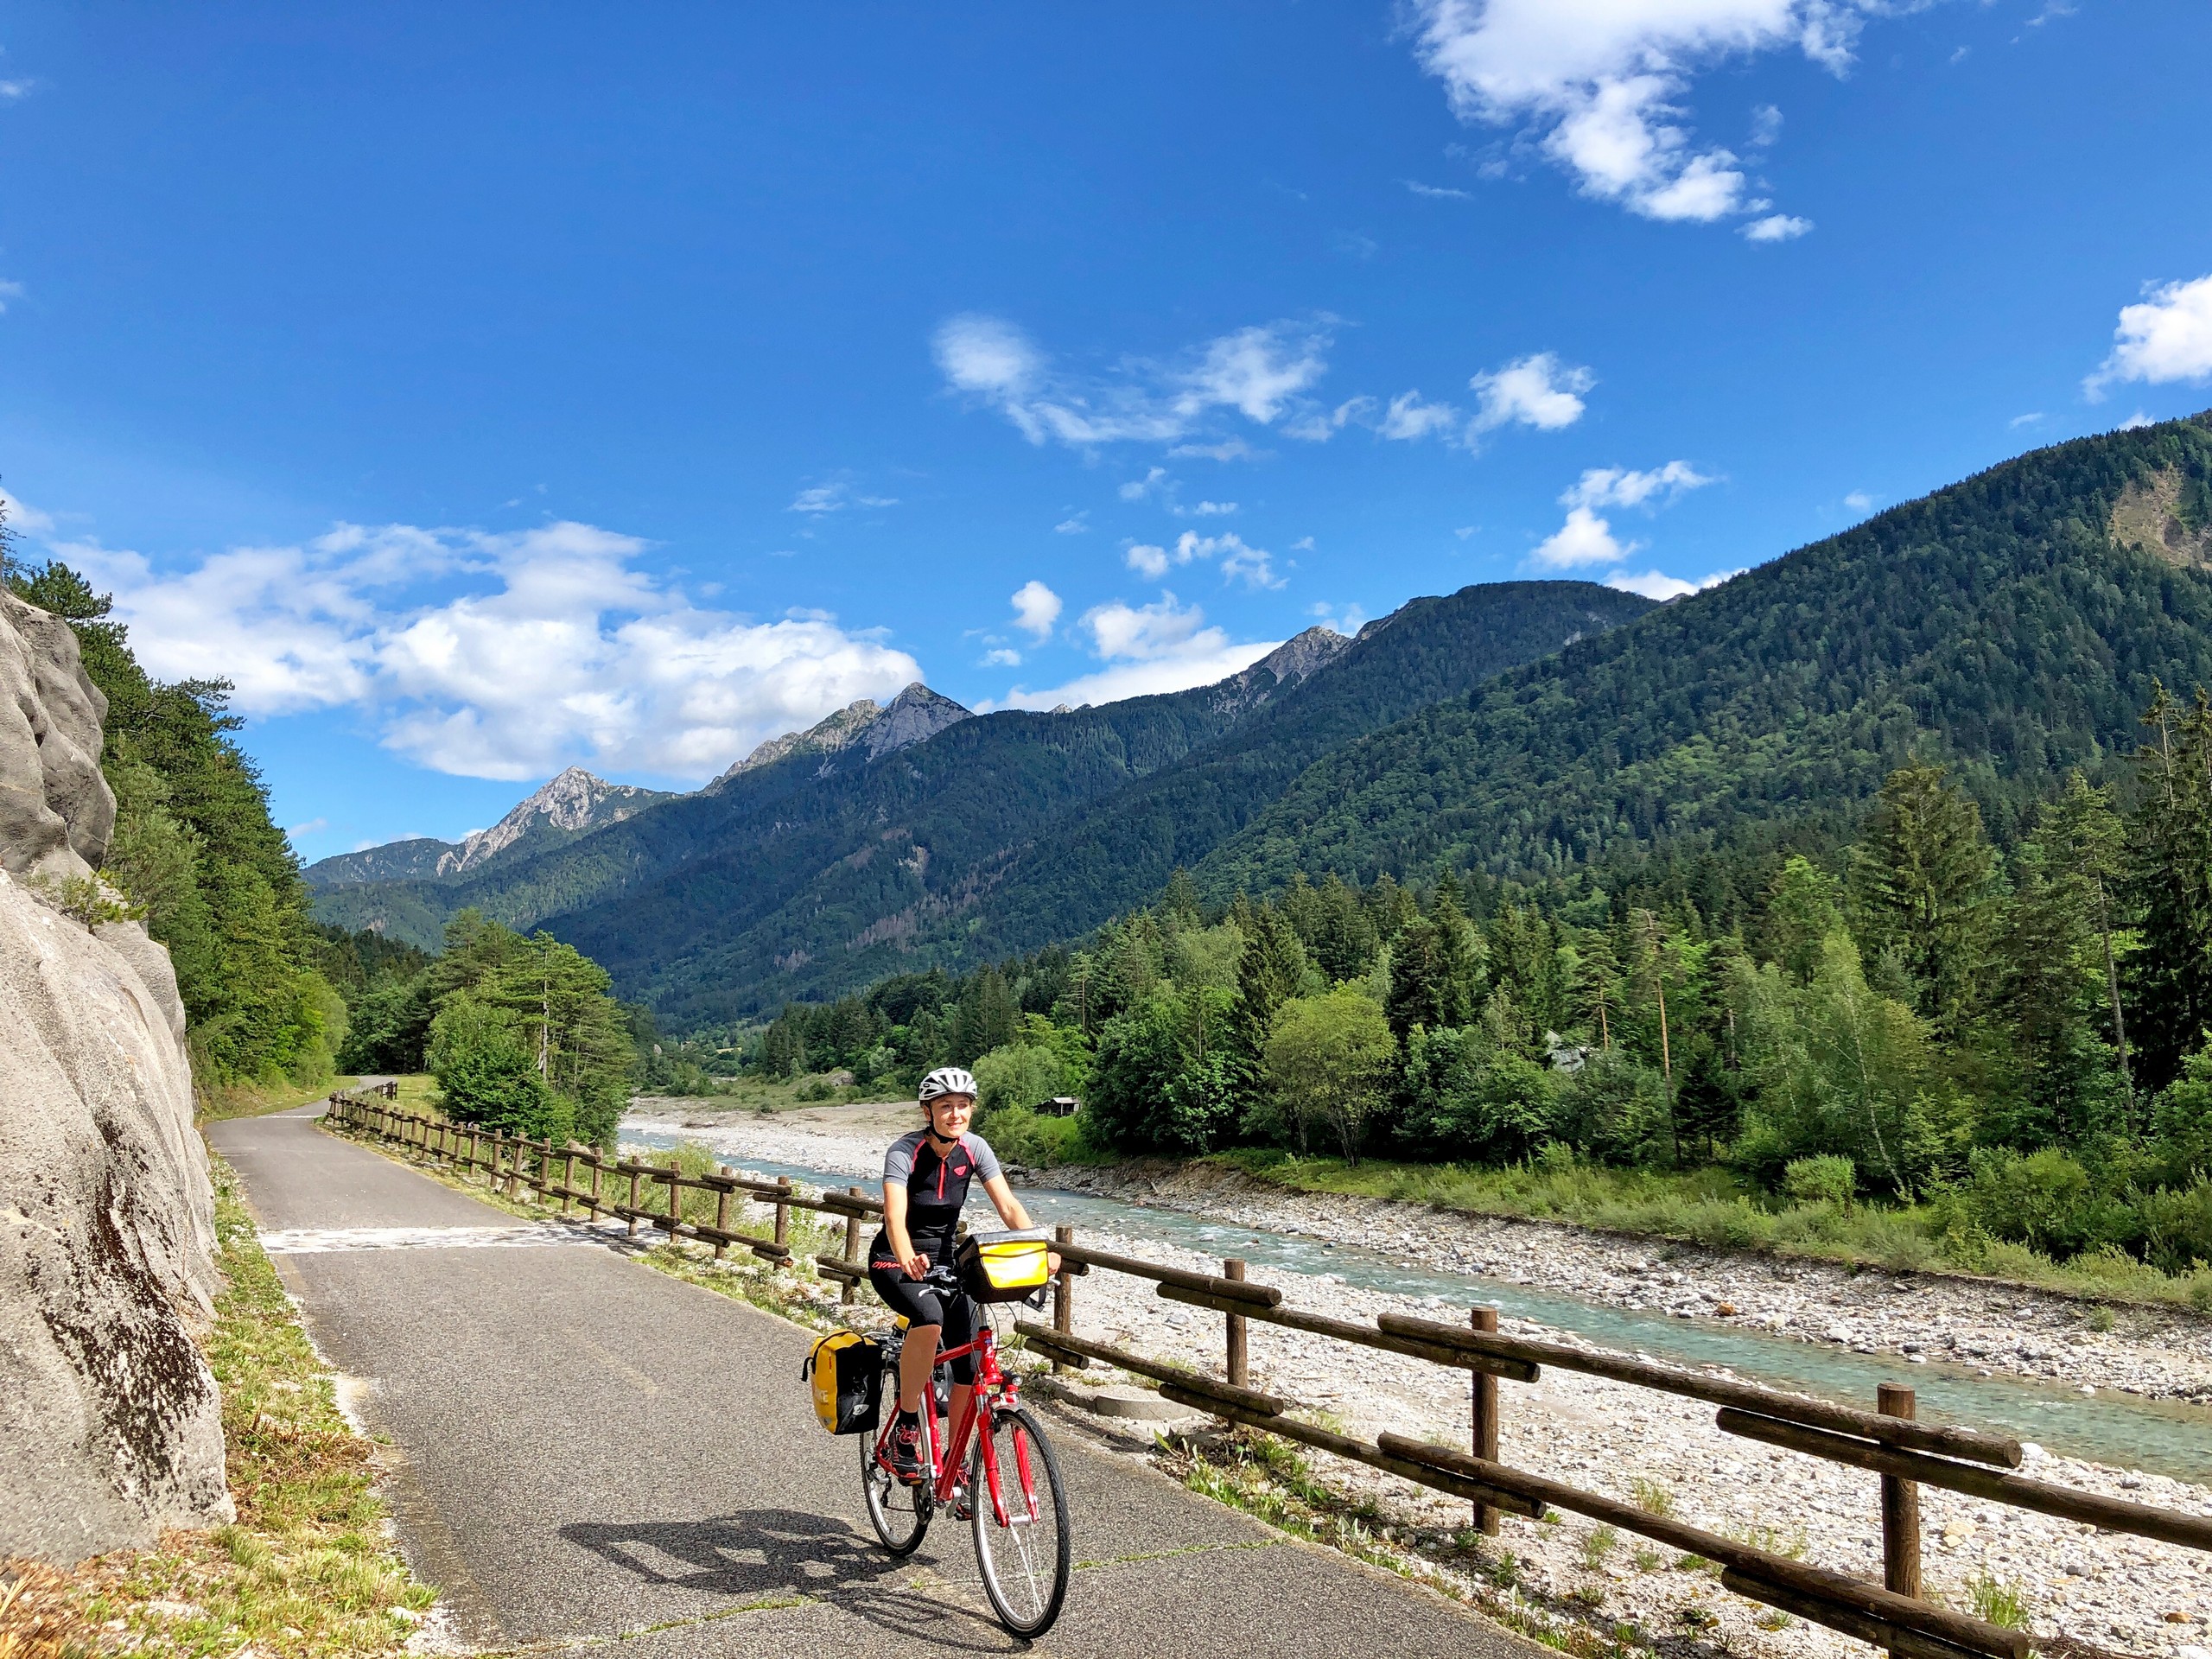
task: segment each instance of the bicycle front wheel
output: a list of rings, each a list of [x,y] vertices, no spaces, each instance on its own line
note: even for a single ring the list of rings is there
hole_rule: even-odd
[[[1038,1421],[1027,1409],[992,1412],[988,1435],[979,1432],[969,1461],[967,1489],[976,1552],[986,1595],[1002,1624],[1015,1636],[1031,1639],[1046,1631],[1059,1616],[1068,1585],[1072,1548],[1065,1486],[1056,1457]]]

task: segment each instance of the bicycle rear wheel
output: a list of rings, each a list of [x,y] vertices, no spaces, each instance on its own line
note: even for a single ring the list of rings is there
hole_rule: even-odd
[[[898,1479],[880,1463],[878,1455],[896,1419],[898,1371],[894,1352],[882,1377],[882,1421],[878,1429],[855,1436],[859,1446],[864,1504],[872,1527],[885,1547],[895,1558],[909,1555],[920,1545],[933,1514],[934,1499],[929,1484],[910,1484]]]
[[[969,1461],[967,1488],[976,1552],[987,1598],[1007,1630],[1031,1639],[1048,1630],[1061,1612],[1071,1564],[1072,1547],[1065,1486],[1056,1458],[1037,1421],[1025,1408],[992,1413],[988,1437],[979,1432]],[[995,1465],[999,1500],[994,1503],[985,1459]]]

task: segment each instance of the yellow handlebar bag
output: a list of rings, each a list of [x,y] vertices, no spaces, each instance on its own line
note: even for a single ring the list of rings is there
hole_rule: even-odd
[[[841,1331],[817,1339],[802,1368],[802,1380],[810,1378],[813,1409],[826,1432],[841,1435],[872,1431],[879,1421],[883,1354],[880,1344],[849,1331]]]
[[[963,1290],[976,1301],[988,1303],[1025,1300],[1047,1283],[1050,1233],[1042,1228],[1024,1230],[972,1233],[961,1241],[956,1254]]]

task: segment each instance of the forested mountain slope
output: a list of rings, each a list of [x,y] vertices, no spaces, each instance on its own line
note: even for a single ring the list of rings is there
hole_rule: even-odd
[[[611,969],[628,995],[643,995],[675,1029],[773,1007],[786,997],[829,995],[908,967],[972,964],[1021,946],[1080,934],[1163,884],[1179,860],[1196,858],[1253,815],[1314,755],[1422,703],[1642,613],[1649,602],[1580,582],[1476,585],[1446,598],[1417,601],[1348,644],[1316,629],[1275,654],[1306,671],[1286,685],[1249,671],[1210,688],[1052,715],[995,715],[964,722],[839,786],[785,800],[763,839],[733,834],[721,848],[612,903],[552,918],[546,925]]]
[[[1417,599],[1368,626],[1330,671],[1278,701],[1219,741],[1084,809],[1021,851],[973,917],[971,955],[983,960],[1077,936],[1116,912],[1144,903],[1164,887],[1177,868],[1198,864],[1264,809],[1307,766],[1336,748],[1440,700],[1461,694],[1499,671],[1632,620],[1653,607],[1648,599],[1587,582],[1549,581],[1481,584],[1445,596]]]
[[[1771,839],[1811,822],[1841,828],[1895,767],[1917,753],[1950,762],[1980,802],[1996,835],[2007,838],[2021,806],[2076,764],[2099,772],[2114,747],[2131,747],[2155,676],[2183,695],[2212,671],[2212,419],[2198,418],[2068,443],[2017,459],[1492,682],[1328,755],[1199,868],[1200,887],[1219,895],[1277,887],[1297,871],[1369,876],[1457,865],[1508,877],[1541,878],[1650,852]]]

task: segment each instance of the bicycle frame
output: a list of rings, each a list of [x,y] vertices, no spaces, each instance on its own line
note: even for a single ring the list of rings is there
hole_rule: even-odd
[[[950,1504],[969,1437],[998,1408],[1019,1405],[1019,1381],[1001,1370],[996,1357],[995,1333],[986,1322],[976,1338],[957,1348],[939,1350],[935,1367],[973,1353],[976,1378],[970,1390],[967,1409],[951,1427],[945,1446],[938,1447],[934,1388],[925,1392],[926,1410],[922,1414],[923,1441],[929,1455],[931,1493],[938,1503]],[[995,1519],[1001,1525],[1012,1524],[995,1441],[987,1431],[982,1436],[981,1461]],[[1025,1439],[1014,1441],[1016,1469],[1024,1518],[1034,1522],[1039,1515],[1035,1485]],[[876,1454],[880,1460],[896,1415],[891,1414],[878,1438]]]

